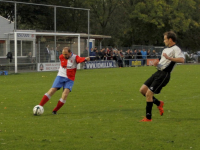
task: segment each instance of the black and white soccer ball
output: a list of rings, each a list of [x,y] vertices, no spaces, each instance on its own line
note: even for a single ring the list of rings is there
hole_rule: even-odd
[[[36,105],[33,109],[33,114],[36,115],[42,115],[44,112],[44,108],[40,105]]]

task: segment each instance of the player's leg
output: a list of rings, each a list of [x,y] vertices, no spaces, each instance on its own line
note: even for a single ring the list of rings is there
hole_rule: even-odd
[[[150,89],[153,93],[158,94],[161,92],[162,88],[166,86],[170,79],[170,73],[165,72],[163,71],[159,71],[159,76],[156,77],[154,82],[152,84],[150,88]],[[163,105],[164,107],[164,102],[162,101],[160,101],[153,96],[153,103],[156,104],[161,116],[162,116],[164,112]]]
[[[145,96],[146,96],[146,93],[148,89],[147,85],[143,84],[140,89],[141,90],[139,90],[142,95]]]
[[[58,102],[56,107],[53,109],[53,113],[56,114],[56,113],[66,102],[67,97],[70,92],[70,90],[68,89],[64,89],[63,94],[62,92],[62,96]]]
[[[56,107],[54,108],[53,113],[54,114],[56,114],[59,109],[66,103],[66,100],[68,95],[71,91],[74,83],[75,82],[69,79],[66,79],[65,83],[64,81],[64,87],[63,85],[64,90],[63,91],[62,96],[58,102]]]
[[[46,92],[42,99],[39,105],[43,106],[44,105],[48,102],[51,97],[52,95],[53,97],[53,95],[56,91],[62,87],[62,85],[60,81],[62,79],[58,76],[57,76],[54,81],[53,85],[52,86],[47,93]]]
[[[159,94],[163,87],[165,87],[168,83],[170,79],[170,73],[162,71],[161,70],[159,78],[157,79],[157,83],[155,83],[156,91],[155,89],[154,93]],[[164,102],[162,101],[157,100],[154,96],[153,98],[154,104],[156,104],[161,116],[162,116],[164,112],[163,105],[164,107]]]
[[[144,84],[145,85],[142,85],[140,89],[140,93],[144,96],[146,96],[147,90],[150,88],[148,87]],[[153,96],[153,103],[157,105],[158,107],[160,105],[160,101]]]
[[[140,93],[144,96],[146,96],[147,90],[149,89],[153,91],[154,94],[154,90],[157,88],[153,87],[156,85],[152,85],[152,84],[157,77],[158,76],[158,72],[157,72],[155,73],[146,81],[145,82],[141,87],[140,89]],[[160,101],[153,96],[153,103],[157,105],[158,107],[160,105]],[[161,89],[157,89],[157,91],[158,93],[158,90],[162,90]],[[161,82],[160,82],[158,86],[159,86]]]
[[[146,117],[140,121],[143,122],[147,122],[152,121],[152,117],[151,119],[152,113],[153,101],[153,97],[154,93],[150,90],[148,89],[146,92]]]
[[[145,122],[153,120],[151,119],[152,113],[153,101],[153,97],[154,93],[153,89],[156,89],[152,86],[155,84],[153,84],[155,81],[156,75],[157,77],[157,72],[153,74],[150,78],[145,81],[145,83],[141,86],[140,91],[141,94],[146,97],[146,117],[140,121]]]
[[[153,97],[154,93],[150,90],[148,89],[146,93],[146,104],[147,102],[146,109],[146,118],[151,120],[152,113],[153,101]]]
[[[48,89],[50,90],[46,93],[45,94],[40,102],[40,104],[38,104],[42,106],[47,103],[51,97],[57,90],[57,88],[50,88],[52,89]]]

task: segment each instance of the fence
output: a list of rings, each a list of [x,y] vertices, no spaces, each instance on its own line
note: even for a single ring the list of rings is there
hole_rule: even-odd
[[[35,52],[34,52],[32,43],[28,43],[26,42],[19,45],[18,43],[18,51],[17,53],[19,57],[17,58],[17,62],[18,72],[32,72],[43,71],[58,70],[59,66],[59,58],[58,58],[61,53],[61,47],[59,48],[58,46],[58,51],[54,51],[52,47],[49,47],[50,52],[48,56],[44,54],[44,50],[46,47],[46,43],[42,42],[35,45]],[[121,54],[116,54],[112,52],[109,56],[106,52],[102,55],[97,55],[94,51],[94,56],[90,56],[92,63],[92,61],[97,63],[100,64],[100,62],[110,61],[111,67],[125,67],[142,66],[149,65],[147,66],[153,65],[153,62],[156,61],[161,58],[161,56],[157,51],[155,55],[148,55],[143,58],[142,55],[132,54],[126,55],[128,54],[124,52],[125,50],[130,48],[124,48],[124,50],[122,50]],[[15,64],[13,58],[13,56],[6,56],[10,58],[0,58],[0,71],[2,75],[4,75],[11,73],[15,71]],[[190,56],[189,55],[185,55],[185,63],[200,63],[200,56],[196,55]],[[84,50],[82,46],[81,52],[81,56],[87,57],[88,53],[83,54],[85,50]],[[84,63],[80,64],[81,68],[82,69],[86,68]],[[22,51],[20,45],[22,46],[25,51]],[[11,47],[15,46],[11,42]],[[2,72],[7,71],[6,74]],[[114,62],[116,63],[114,65],[113,62]],[[28,50],[25,49],[30,49]],[[12,50],[11,53],[12,55]]]

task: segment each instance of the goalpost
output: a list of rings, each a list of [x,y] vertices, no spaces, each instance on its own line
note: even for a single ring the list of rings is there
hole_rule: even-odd
[[[14,32],[14,62],[15,73],[19,72],[18,71],[18,43],[19,45],[18,41],[19,39],[24,38],[26,41],[28,38],[35,37],[33,38],[37,39],[36,36],[39,37],[37,36],[41,37],[40,39],[44,38],[45,37],[54,37],[54,43],[52,44],[53,41],[51,41],[52,46],[53,44],[55,55],[56,53],[56,47],[57,43],[56,38],[58,37],[62,37],[64,39],[69,38],[69,40],[68,42],[64,41],[62,41],[62,46],[64,47],[68,45],[70,45],[70,46],[74,44],[76,49],[78,49],[78,54],[76,54],[80,56],[80,51],[81,53],[80,46],[80,34],[66,33],[60,33],[48,32],[50,33],[44,32],[29,32],[18,31]],[[38,40],[33,40],[33,51],[36,58],[37,56],[37,54],[40,58],[40,53],[39,55],[36,52],[36,41]],[[77,43],[72,41],[74,39],[77,38]],[[77,69],[80,69],[80,64],[78,64]],[[45,43],[45,45],[49,45],[47,44]],[[55,61],[56,63],[56,59],[55,57]],[[40,62],[40,60],[39,58],[39,62]],[[21,48],[22,50],[22,47]],[[73,50],[72,51],[73,53]]]

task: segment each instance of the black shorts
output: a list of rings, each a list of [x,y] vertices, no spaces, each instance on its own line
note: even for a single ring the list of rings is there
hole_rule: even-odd
[[[160,93],[161,89],[165,86],[166,86],[170,79],[170,73],[168,72],[166,72],[158,70],[157,72],[156,72],[144,83],[153,93],[158,94]]]

